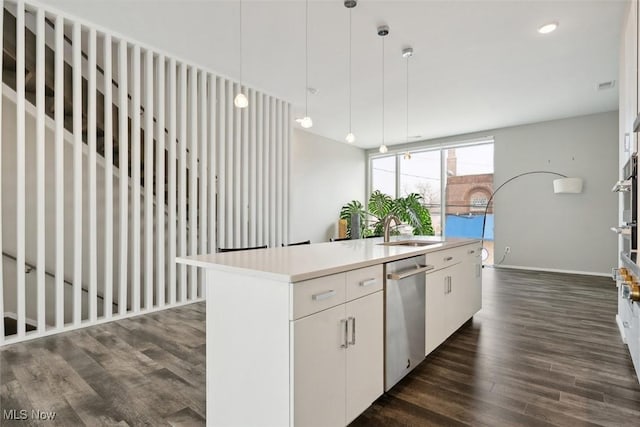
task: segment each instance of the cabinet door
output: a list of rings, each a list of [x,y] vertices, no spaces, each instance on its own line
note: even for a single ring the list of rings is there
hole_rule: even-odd
[[[482,307],[482,255],[481,248],[478,247],[470,249],[474,252],[470,254],[470,262],[473,267],[471,272],[472,276],[470,281],[471,287],[469,294],[471,305],[471,310],[469,316],[471,317],[477,313]]]
[[[425,306],[425,355],[429,354],[449,336],[451,332],[448,320],[448,279],[450,267],[426,275]]]
[[[344,345],[346,336],[345,325],[345,305],[343,304],[306,317],[293,322],[294,374],[294,426],[299,427],[314,426],[325,427],[345,425],[345,376],[346,358]]]
[[[384,351],[383,300],[383,291],[378,292],[346,303],[346,312],[349,323],[348,337],[349,345],[346,351],[346,424],[350,423],[376,400],[383,392],[384,363],[383,358]]]
[[[449,292],[447,295],[447,319],[449,331],[449,335],[456,331],[460,326],[470,318],[471,305],[470,298],[472,267],[466,260],[461,263],[446,269],[449,283]]]

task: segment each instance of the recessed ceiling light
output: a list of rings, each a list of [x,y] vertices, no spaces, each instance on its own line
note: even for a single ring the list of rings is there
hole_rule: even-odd
[[[546,34],[550,33],[554,31],[558,28],[559,24],[558,22],[553,22],[542,25],[538,28],[538,32],[542,34]]]

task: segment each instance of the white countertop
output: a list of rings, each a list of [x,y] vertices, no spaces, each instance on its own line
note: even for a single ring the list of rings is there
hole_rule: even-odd
[[[210,269],[237,273],[243,275],[261,277],[284,282],[296,282],[388,262],[441,250],[478,242],[478,239],[448,239],[444,241],[439,237],[417,236],[395,236],[390,240],[421,240],[438,242],[432,245],[419,247],[401,246],[381,246],[382,238],[376,238],[320,243],[316,244],[211,254],[182,257],[175,259],[179,263]]]

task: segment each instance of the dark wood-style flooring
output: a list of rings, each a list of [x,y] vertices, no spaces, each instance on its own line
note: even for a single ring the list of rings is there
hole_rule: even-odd
[[[616,311],[616,290],[611,279],[571,275],[484,269],[483,310],[434,352],[409,375],[354,422],[353,426],[428,426],[432,425],[515,426],[555,425],[560,426],[603,425],[610,426],[640,426],[640,388],[627,351],[619,336],[614,318]],[[124,320],[4,348],[0,352],[0,408],[57,411],[57,419],[39,425],[102,425],[205,425],[205,305],[201,303],[158,313]],[[31,425],[23,421],[10,421],[0,419],[0,425]]]

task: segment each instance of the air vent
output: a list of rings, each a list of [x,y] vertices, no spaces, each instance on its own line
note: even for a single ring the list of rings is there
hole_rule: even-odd
[[[610,80],[612,81],[602,82],[597,84],[597,89],[598,91],[607,90],[611,89],[615,87],[615,80]]]

